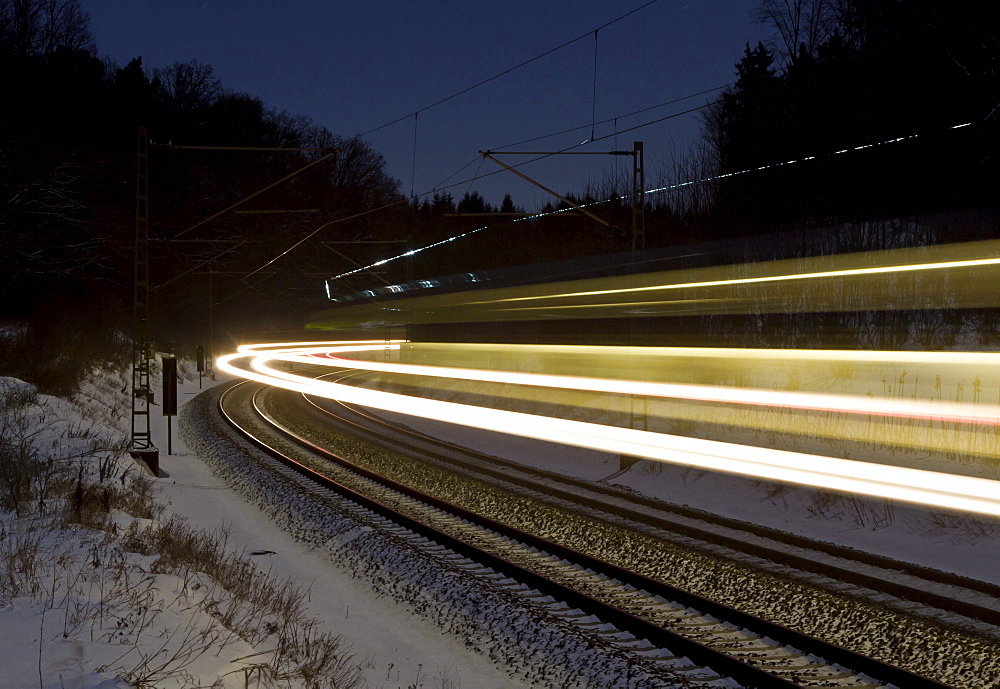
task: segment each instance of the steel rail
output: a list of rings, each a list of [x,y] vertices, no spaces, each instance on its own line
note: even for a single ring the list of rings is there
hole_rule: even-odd
[[[820,575],[913,602],[919,603],[1000,627],[1000,611],[916,587],[886,580],[869,574],[735,538],[690,525],[671,521],[619,505],[611,505],[589,499],[577,493],[510,475],[510,470],[539,475],[547,479],[714,525],[837,557],[923,579],[930,583],[943,584],[1000,598],[1000,587],[985,582],[836,545],[671,504],[640,496],[626,495],[612,488],[532,467],[482,453],[397,425],[337,400],[340,406],[380,427],[390,428],[396,433],[459,452],[489,464],[501,464],[505,471],[466,462],[458,458],[438,455],[438,459],[563,500],[573,502],[646,525],[727,548],[799,570]],[[305,395],[306,400],[322,413],[334,414]],[[359,423],[337,416],[341,422],[371,432]]]
[[[804,654],[810,654],[884,682],[915,689],[941,689],[946,686],[933,680],[806,635],[646,577],[519,530],[382,477],[299,436],[272,420],[261,416],[282,436],[321,456],[387,488],[523,544],[597,572],[655,596],[659,596],[795,649]],[[332,480],[272,448],[236,423],[222,408],[229,391],[220,398],[219,409],[228,423],[266,453],[307,478],[363,505],[369,509],[467,557],[508,575],[544,593],[558,597],[573,606],[592,612],[620,629],[687,657],[751,687],[796,687],[801,685],[600,601],[420,522]]]

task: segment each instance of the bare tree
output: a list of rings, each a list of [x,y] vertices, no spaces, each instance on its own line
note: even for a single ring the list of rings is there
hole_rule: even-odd
[[[176,63],[170,67],[154,70],[154,77],[160,81],[164,102],[175,112],[188,113],[211,106],[223,95],[223,88],[211,65],[192,60],[190,62]]]
[[[719,172],[719,150],[712,141],[714,135],[706,125],[703,140],[684,147],[672,146],[668,159],[661,162],[656,174],[656,187],[664,190],[658,194],[658,200],[671,208],[679,218],[693,218],[707,214],[714,210],[718,202],[719,183],[716,178]]]
[[[386,162],[381,154],[365,141],[357,138],[345,139],[332,133],[324,127],[315,127],[305,141],[309,145],[329,149],[339,149],[328,179],[336,189],[362,192],[361,201],[368,204],[397,199],[399,182],[385,173]]]
[[[755,18],[761,23],[772,26],[777,30],[781,45],[776,48],[786,64],[790,62],[803,51],[812,56],[816,55],[817,48],[835,32],[838,18],[842,11],[841,0],[761,0],[761,4],[755,11]]]
[[[75,50],[94,51],[94,43],[90,28],[90,16],[81,8],[79,0],[0,0],[0,45],[3,51],[15,56],[44,55],[50,54],[60,47]]]
[[[105,238],[89,232],[87,209],[76,200],[80,170],[68,164],[57,164],[30,171],[19,165],[19,174],[11,177],[7,157],[0,155],[0,193],[3,197],[3,204],[0,208],[0,242],[5,247],[0,262],[0,273],[5,277],[0,283],[0,297],[16,282],[23,279],[80,277],[84,271],[106,266],[108,259]]]

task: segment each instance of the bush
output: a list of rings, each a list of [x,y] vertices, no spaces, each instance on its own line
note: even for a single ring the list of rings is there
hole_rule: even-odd
[[[131,342],[121,334],[120,325],[101,315],[101,309],[96,309],[90,304],[65,303],[52,305],[32,315],[28,320],[0,325],[0,376],[11,376],[34,384],[39,392],[67,398],[77,391],[83,375],[96,365],[127,366],[131,360]],[[81,312],[88,314],[86,320],[80,317]]]

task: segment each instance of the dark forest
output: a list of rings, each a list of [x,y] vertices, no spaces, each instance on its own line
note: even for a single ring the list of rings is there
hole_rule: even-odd
[[[5,205],[0,213],[0,319],[52,320],[52,313],[87,313],[89,321],[124,327],[131,311],[138,127],[148,130],[152,304],[176,332],[155,334],[163,340],[206,327],[267,329],[295,324],[323,302],[323,278],[359,266],[359,251],[344,248],[353,241],[373,259],[491,223],[498,227],[380,273],[362,273],[344,282],[345,291],[467,271],[627,251],[631,245],[627,181],[607,180],[569,194],[578,203],[616,198],[593,209],[611,223],[611,232],[582,216],[548,217],[513,225],[508,214],[491,219],[463,214],[522,211],[510,197],[493,206],[474,191],[456,199],[449,190],[410,200],[386,172],[383,157],[364,141],[315,123],[307,116],[274,110],[252,94],[231,91],[198,59],[167,66],[146,66],[139,55],[123,66],[102,58],[89,30],[89,19],[77,0],[3,0],[0,4],[0,66],[6,95],[0,108],[0,185]],[[702,110],[704,139],[658,176],[668,184],[696,180],[701,183],[646,196],[646,246],[653,249],[699,241],[757,237],[792,230],[801,234],[793,253],[893,246],[891,223],[901,218],[938,217],[925,242],[988,236],[996,202],[1000,134],[1000,9],[993,3],[914,0],[762,1],[758,19],[776,30],[773,45],[734,46],[735,82]],[[845,226],[868,222],[889,227],[870,243],[838,240]],[[227,213],[205,220],[285,177],[290,178]],[[307,149],[294,151],[228,150],[224,147]],[[291,174],[333,150],[335,154],[299,173]]]

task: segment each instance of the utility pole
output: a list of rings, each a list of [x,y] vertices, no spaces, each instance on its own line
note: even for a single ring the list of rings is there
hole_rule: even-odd
[[[137,152],[135,249],[134,260],[134,284],[132,338],[132,419],[130,452],[134,458],[143,460],[154,474],[158,473],[158,452],[152,441],[150,427],[150,407],[153,401],[153,395],[150,383],[150,360],[154,355],[149,337],[149,300],[150,296],[148,243],[149,237],[148,168],[148,136],[146,127],[140,127],[138,131]]]
[[[632,214],[632,270],[634,274],[639,256],[645,249],[644,176],[643,142],[637,140],[633,145],[633,167],[631,200]],[[633,429],[648,430],[648,401],[646,397],[639,397],[632,395],[630,399],[629,427]],[[636,336],[644,331],[644,322],[629,319],[630,346],[636,346]],[[636,460],[621,459],[622,468]]]
[[[147,127],[139,127],[137,144],[136,209],[132,335],[132,419],[130,453],[137,460],[142,459],[154,474],[159,474],[158,451],[152,441],[150,425],[150,408],[154,402],[150,379],[150,362],[155,356],[154,346],[150,339],[150,298],[151,292],[149,262],[149,201],[148,157],[150,144]],[[317,158],[207,217],[175,235],[171,241],[176,241],[182,236],[230,211],[258,214],[291,212],[296,213],[317,213],[320,209],[236,210],[239,206],[273,188],[336,154],[340,150],[309,147],[168,146],[166,148],[236,151],[300,152],[305,151],[322,153]],[[210,300],[209,327],[211,348],[214,325],[212,321],[210,282],[209,292]],[[157,287],[162,287],[201,267],[176,276]],[[240,245],[226,250],[231,251]]]
[[[509,155],[607,155],[618,156],[631,155],[633,160],[631,201],[631,258],[633,275],[638,262],[639,254],[646,249],[644,201],[645,186],[644,171],[643,142],[635,140],[632,151],[583,152],[569,151],[480,151],[480,154],[571,206],[580,212],[608,228],[611,224],[584,208],[493,157],[500,154]],[[629,395],[629,408],[628,421],[630,429],[648,430],[648,400],[643,396]],[[644,322],[629,318],[629,345],[634,346],[638,336],[644,329]],[[623,471],[640,459],[631,456],[619,455],[619,470]]]

